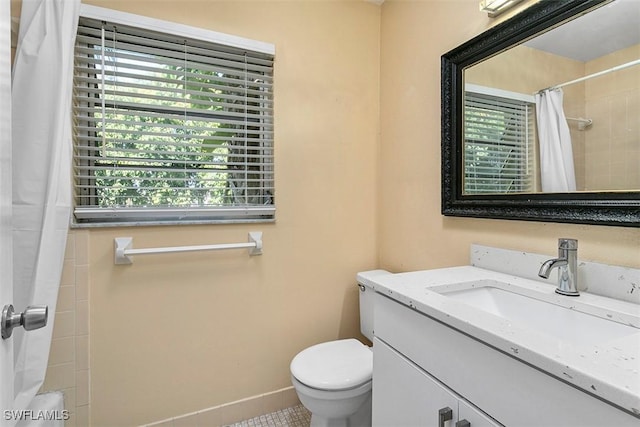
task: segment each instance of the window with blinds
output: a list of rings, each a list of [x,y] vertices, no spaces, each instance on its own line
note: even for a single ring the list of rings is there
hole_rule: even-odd
[[[75,133],[74,162],[75,216],[77,222],[124,222],[182,220],[247,221],[273,218],[275,213],[273,163],[273,55],[195,39],[190,39],[96,19],[80,18],[75,51],[74,102]]]
[[[505,97],[492,94],[475,92],[466,90],[464,101],[464,150],[463,154],[464,170],[464,194],[519,193],[532,191],[535,185],[534,166],[534,135],[535,103],[520,99]]]

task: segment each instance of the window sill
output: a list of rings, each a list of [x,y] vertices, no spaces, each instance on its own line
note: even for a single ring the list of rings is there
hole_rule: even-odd
[[[188,220],[176,220],[152,221],[102,222],[92,222],[80,223],[73,221],[69,224],[71,229],[113,228],[130,227],[161,226],[174,226],[197,225],[213,225],[236,224],[274,223],[275,223],[275,218],[266,218],[264,219],[234,219]]]

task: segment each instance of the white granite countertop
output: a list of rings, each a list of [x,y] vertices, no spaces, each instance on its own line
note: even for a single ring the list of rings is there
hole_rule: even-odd
[[[536,367],[578,388],[612,403],[640,417],[640,305],[634,303],[582,292],[579,297],[568,297],[555,294],[555,285],[472,266],[457,267],[393,274],[378,270],[358,274],[358,282],[370,285],[378,292],[456,329],[472,336],[512,356]],[[438,293],[447,290],[469,286],[459,284],[473,281],[491,281],[491,286],[533,297],[578,311],[636,328],[635,332],[603,342],[576,341],[559,338],[553,334],[547,334],[524,322],[512,321],[471,306]]]

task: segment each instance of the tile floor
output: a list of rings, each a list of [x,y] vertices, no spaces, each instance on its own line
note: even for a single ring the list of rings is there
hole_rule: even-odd
[[[302,405],[292,407],[281,410],[229,425],[228,427],[309,427],[311,415]]]

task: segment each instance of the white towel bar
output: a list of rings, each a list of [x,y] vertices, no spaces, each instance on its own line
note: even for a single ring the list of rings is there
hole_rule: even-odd
[[[593,120],[591,119],[584,118],[580,117],[578,118],[568,117],[564,117],[569,121],[574,121],[578,122],[578,129],[582,131],[589,127],[593,124]]]
[[[250,232],[248,235],[248,243],[235,243],[211,245],[190,246],[155,248],[132,249],[133,237],[118,237],[114,239],[115,250],[114,259],[114,264],[132,264],[132,260],[129,256],[138,255],[142,255],[183,252],[218,250],[238,249],[249,248],[249,255],[261,255],[263,246],[262,241],[262,232]]]

